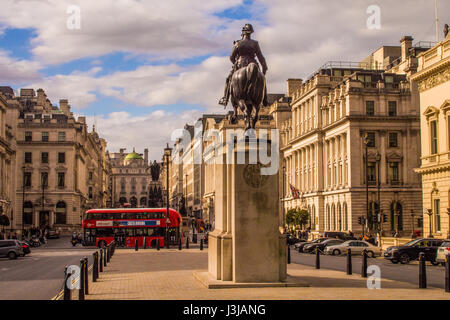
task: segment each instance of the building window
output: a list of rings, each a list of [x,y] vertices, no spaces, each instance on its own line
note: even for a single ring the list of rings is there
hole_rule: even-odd
[[[92,187],[89,187],[89,196],[88,194],[90,200],[91,199],[93,198],[93,191]]]
[[[65,173],[60,172],[59,174],[58,172],[58,187],[63,188],[65,185]]]
[[[56,205],[56,209],[55,214],[56,212],[55,219],[55,224],[66,224],[66,219],[67,213],[66,206],[65,202],[61,201],[59,201]]]
[[[64,142],[66,138],[66,136],[65,132],[58,132],[58,141],[60,142]]]
[[[388,104],[388,115],[391,116],[397,116],[397,102],[395,101],[389,101]]]
[[[42,152],[41,155],[41,162],[44,163],[48,163],[49,155],[49,153],[47,152]]]
[[[31,172],[25,172],[24,175],[24,182],[23,182],[25,187],[31,187]]]
[[[369,116],[374,116],[375,114],[375,106],[374,101],[366,101],[366,115]]]
[[[391,162],[389,165],[389,180],[394,182],[398,182],[399,180],[399,163],[397,162]]]
[[[49,132],[42,132],[42,141],[44,142],[48,142],[49,140]]]
[[[92,181],[93,179],[93,172],[89,172],[89,181]]]
[[[25,163],[32,163],[32,152],[25,152]]]
[[[441,231],[441,225],[440,208],[440,201],[439,199],[435,199],[434,202],[435,220],[435,230],[437,231]]]
[[[396,132],[393,132],[389,133],[389,147],[398,147],[398,134]]]
[[[44,188],[48,187],[48,173],[46,172],[42,172],[41,175],[41,187]]]
[[[437,124],[436,120],[434,120],[430,122],[430,130],[431,148],[431,154],[437,154],[438,152],[438,143],[437,128]]]
[[[26,225],[30,225],[32,224],[33,210],[33,203],[28,201],[23,204],[23,224]]]
[[[367,178],[369,182],[375,182],[376,180],[376,162],[368,162],[367,167]]]
[[[367,146],[370,147],[374,147],[376,146],[375,139],[375,132],[367,132],[368,143]]]
[[[25,141],[28,142],[32,141],[32,132],[28,131],[26,131],[25,134]]]
[[[58,155],[58,163],[65,163],[65,152],[59,152]]]

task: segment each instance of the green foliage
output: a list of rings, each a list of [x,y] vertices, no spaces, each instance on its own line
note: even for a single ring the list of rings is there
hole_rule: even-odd
[[[8,226],[10,225],[10,221],[8,217],[9,216],[7,216],[3,214],[4,215],[0,215],[0,226]]]
[[[288,211],[286,215],[286,223],[290,230],[291,229],[295,229],[299,227],[303,228],[309,221],[310,215],[308,211],[304,209],[301,209],[297,207],[298,208],[293,208],[289,210]]]

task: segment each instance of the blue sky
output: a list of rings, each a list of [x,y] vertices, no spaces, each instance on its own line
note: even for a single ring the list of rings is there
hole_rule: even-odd
[[[381,7],[381,29],[372,30],[367,27],[367,7],[374,4],[372,0],[276,0],[215,0],[206,2],[202,0],[140,0],[63,0],[29,1],[2,0],[0,15],[0,85],[9,85],[16,89],[24,87],[43,88],[54,105],[62,98],[68,99],[75,115],[86,115],[91,126],[96,120],[98,133],[107,139],[109,150],[115,151],[122,147],[150,148],[151,157],[158,159],[173,130],[183,127],[186,122],[192,124],[203,113],[220,113],[227,112],[217,102],[222,96],[225,79],[232,66],[228,58],[233,41],[240,38],[242,25],[252,23],[255,29],[254,38],[259,42],[268,65],[267,79],[269,93],[285,93],[286,78],[305,78],[329,60],[360,61],[381,45],[398,45],[401,36],[410,35],[416,40],[434,40],[434,3],[423,0],[409,0],[406,7],[403,2],[384,0],[375,1]],[[439,30],[450,20],[450,1],[439,0]],[[80,9],[81,28],[73,30],[67,27],[67,22],[74,16],[66,10],[74,4]]]

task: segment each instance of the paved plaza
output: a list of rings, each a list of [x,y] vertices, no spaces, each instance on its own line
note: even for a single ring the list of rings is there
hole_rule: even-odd
[[[309,287],[277,288],[249,288],[207,289],[193,275],[195,271],[207,271],[208,250],[191,249],[187,250],[167,249],[159,251],[153,250],[135,250],[118,249],[96,283],[90,282],[89,293],[85,298],[91,300],[152,300],[156,299],[185,300],[202,300],[206,299],[221,300],[250,300],[265,299],[272,300],[323,299],[362,300],[383,299],[450,299],[450,295],[439,288],[418,289],[418,286],[410,283],[381,279],[381,289],[367,289],[367,280],[362,278],[359,274],[348,275],[344,272],[324,269],[317,270],[313,267],[295,264],[288,265],[288,274],[293,278],[307,283]]]

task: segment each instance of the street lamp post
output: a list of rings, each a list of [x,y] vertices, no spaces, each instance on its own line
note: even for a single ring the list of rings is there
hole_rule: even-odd
[[[432,214],[432,209],[427,209],[427,213],[429,217],[429,233],[427,237],[429,238],[433,238],[432,231],[432,222],[431,218]]]
[[[415,238],[416,237],[414,233],[414,212],[412,208],[411,211],[411,238]]]
[[[165,238],[166,248],[169,248],[169,242],[168,227],[170,222],[169,215],[169,161],[171,154],[172,149],[169,146],[167,142],[167,146],[164,150],[164,154],[166,162],[166,227]]]
[[[368,145],[370,141],[366,132],[363,138],[363,142],[365,146],[365,173],[366,193],[366,222],[368,225],[369,214],[368,197],[369,199],[368,184]],[[365,224],[361,227],[364,229],[365,228]]]

